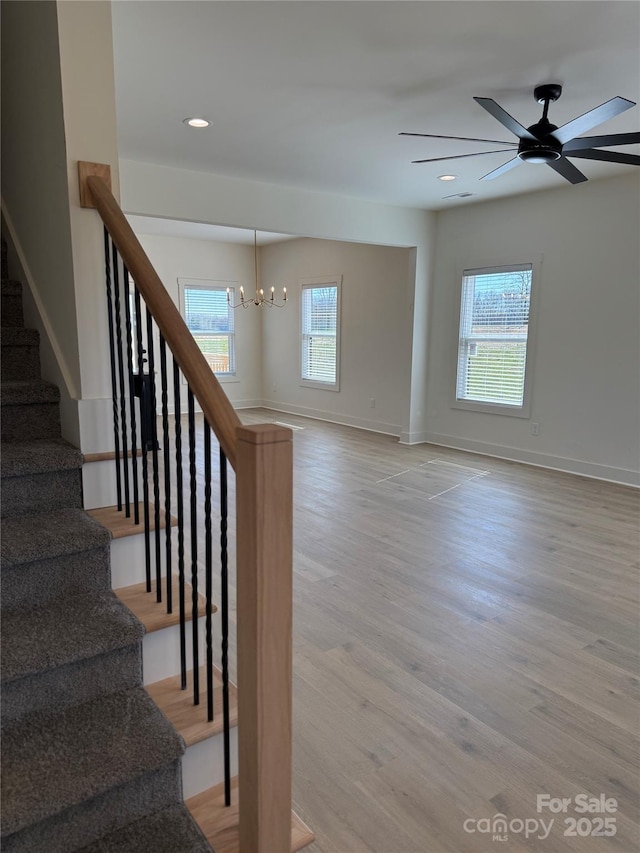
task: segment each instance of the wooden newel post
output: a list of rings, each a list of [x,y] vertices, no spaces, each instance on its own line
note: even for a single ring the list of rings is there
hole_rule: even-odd
[[[237,428],[236,485],[237,518],[242,519],[237,535],[238,728],[240,852],[245,853],[291,853],[291,781],[292,585],[292,433],[290,429],[269,424]]]

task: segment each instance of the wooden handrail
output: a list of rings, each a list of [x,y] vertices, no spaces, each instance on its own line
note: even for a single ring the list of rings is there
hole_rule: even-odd
[[[96,208],[127,268],[236,473],[236,514],[246,524],[242,537],[237,537],[236,571],[237,580],[238,744],[240,849],[249,853],[288,853],[291,849],[292,605],[293,514],[293,451],[291,430],[273,423],[244,427],[110,191],[108,167],[100,164],[79,163],[81,206]]]
[[[178,364],[231,465],[236,469],[236,430],[241,426],[241,422],[174,303],[165,288],[107,185],[102,178],[94,174],[85,177],[86,186],[108,232]]]

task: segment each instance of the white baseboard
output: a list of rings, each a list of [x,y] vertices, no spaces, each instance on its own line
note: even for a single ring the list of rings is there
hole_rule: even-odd
[[[467,451],[484,455],[586,477],[603,480],[637,488],[640,488],[640,472],[603,465],[596,463],[500,445],[496,445],[485,442],[443,434],[424,432],[411,436],[412,440],[403,443],[427,443],[450,448]]]
[[[401,431],[399,438],[399,444],[410,445],[424,443],[428,441],[427,434],[426,432],[413,433]]]
[[[247,400],[231,401],[234,409],[238,410],[252,408],[256,408],[263,407],[264,403],[261,399],[249,399]]]
[[[293,404],[278,402],[270,400],[262,400],[258,406],[280,412],[290,414],[295,414],[317,420],[343,425],[351,426],[365,430],[388,435],[397,436],[401,434],[401,427],[397,425],[368,419],[355,417],[334,412],[319,410]]]

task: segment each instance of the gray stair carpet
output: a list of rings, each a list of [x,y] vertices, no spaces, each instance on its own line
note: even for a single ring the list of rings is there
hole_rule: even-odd
[[[211,848],[198,830],[185,806],[177,805],[130,824],[116,832],[83,849],[81,853],[207,853]]]
[[[81,477],[82,453],[59,437],[44,437],[22,442],[12,441],[2,442],[2,464],[1,473],[2,497],[1,516],[5,517],[51,511],[61,507],[81,508],[82,503]]]
[[[8,381],[4,383],[2,399],[0,403],[0,424],[3,442],[32,440],[60,435],[59,392],[58,388],[50,383],[37,380]]]
[[[142,687],[142,624],[110,590],[110,533],[82,510],[81,453],[60,437],[59,389],[41,379],[38,332],[22,328],[21,284],[8,280],[4,241],[2,247],[2,381],[0,386],[2,515],[0,536],[2,745],[1,782],[1,846],[4,853],[146,853],[201,853],[212,850],[182,802],[180,760],[185,744]]]

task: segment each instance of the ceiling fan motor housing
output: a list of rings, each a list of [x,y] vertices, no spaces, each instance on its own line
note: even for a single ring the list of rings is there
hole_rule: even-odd
[[[532,163],[550,163],[562,157],[562,144],[551,134],[558,128],[544,118],[527,129],[536,139],[521,138],[517,154],[522,161]]]

